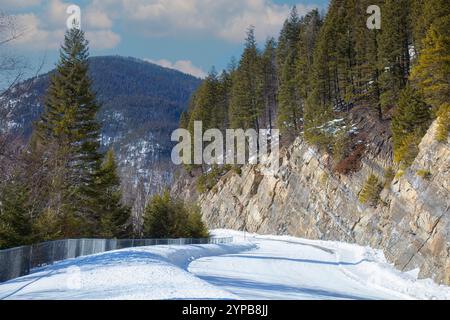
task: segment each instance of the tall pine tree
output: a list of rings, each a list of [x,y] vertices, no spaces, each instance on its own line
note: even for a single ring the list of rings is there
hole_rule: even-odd
[[[117,173],[117,167],[113,151],[111,149],[106,155],[105,159],[102,165],[97,183],[98,187],[101,191],[98,201],[98,212],[100,216],[100,230],[97,232],[100,236],[108,238],[125,238],[130,237],[132,232],[131,219],[131,209],[122,203],[122,193],[120,187],[120,179]]]
[[[280,33],[279,44],[277,50],[277,61],[279,85],[278,100],[278,127],[286,134],[291,135],[299,132],[302,123],[303,111],[302,100],[299,93],[296,76],[296,64],[299,52],[300,29],[301,23],[296,7],[294,6]]]
[[[379,60],[381,73],[379,81],[381,90],[380,101],[383,110],[388,110],[394,107],[402,89],[406,86],[410,70],[410,47],[412,43],[412,35],[410,25],[410,15],[411,5],[410,0],[386,0],[382,10],[382,26],[379,44]]]
[[[262,91],[264,102],[264,108],[265,112],[263,115],[262,126],[266,128],[273,129],[276,123],[277,105],[277,97],[278,87],[276,63],[276,43],[273,38],[269,38],[266,43],[261,59],[261,74],[263,86]]]
[[[428,31],[425,38],[422,43],[422,48],[417,63],[414,68],[412,74],[412,79],[418,86],[421,89],[427,103],[433,106],[434,114],[438,116],[438,124],[437,141],[447,142],[450,126],[450,104],[449,100],[450,94],[450,37],[449,33],[450,23],[450,8],[447,8],[447,14],[439,18],[435,19]]]
[[[411,0],[411,17],[410,17],[414,48],[416,54],[420,54],[423,48],[424,40],[429,29],[436,19],[449,15],[450,7],[447,0]]]
[[[322,130],[323,124],[332,119],[334,115],[333,105],[338,105],[341,99],[339,95],[337,71],[336,46],[335,42],[336,36],[336,12],[340,11],[340,2],[336,1],[331,1],[330,8],[318,35],[314,51],[312,64],[308,81],[311,89],[306,101],[304,111],[304,132],[305,138],[309,143],[317,144],[322,147],[328,147],[331,138]]]
[[[423,100],[423,98],[419,92],[411,86],[409,85],[401,92],[397,107],[392,120],[392,127],[394,151],[394,159],[397,163],[401,163],[403,167],[409,167],[417,155],[418,151],[418,145],[429,127],[431,119],[431,111],[428,105]]]
[[[44,113],[36,126],[35,139],[36,152],[42,155],[46,161],[46,165],[50,179],[49,196],[47,208],[60,218],[62,236],[92,235],[95,231],[100,220],[96,207],[99,191],[96,183],[100,168],[102,156],[99,151],[100,145],[100,126],[96,119],[99,107],[91,87],[92,82],[88,74],[88,44],[82,30],[72,28],[66,32],[64,43],[60,51],[60,58],[56,72],[52,77],[46,100]]]
[[[0,249],[1,249],[29,244],[32,240],[32,218],[31,213],[32,211],[30,207],[28,189],[21,181],[13,180],[8,183],[0,192]]]
[[[233,79],[230,102],[229,113],[230,124],[232,128],[238,128],[247,129],[252,128],[259,131],[260,127],[260,118],[263,112],[264,104],[261,91],[262,85],[260,67],[260,56],[255,39],[254,28],[250,27],[247,33],[247,37],[244,51],[237,69],[234,74]]]

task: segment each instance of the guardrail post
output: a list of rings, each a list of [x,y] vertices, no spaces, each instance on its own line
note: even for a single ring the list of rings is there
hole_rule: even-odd
[[[55,242],[53,241],[52,240],[51,245],[52,251],[51,264],[55,263],[54,262],[54,246]]]
[[[33,249],[33,245],[30,245],[29,256],[28,267],[28,271],[29,273],[32,267],[32,263]]]

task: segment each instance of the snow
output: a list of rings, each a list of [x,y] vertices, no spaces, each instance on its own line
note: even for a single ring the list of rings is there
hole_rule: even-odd
[[[146,247],[127,249],[69,260],[35,271],[30,275],[0,284],[0,299],[227,299],[415,299],[450,299],[450,287],[436,285],[432,280],[417,280],[417,269],[407,273],[398,271],[388,263],[381,251],[346,243],[308,240],[285,236],[263,236],[228,230],[214,230],[214,236],[233,236],[235,240],[232,244]]]
[[[0,285],[0,299],[183,299],[188,297],[194,299],[237,299],[238,297],[203,281],[186,271],[190,262],[201,257],[237,253],[250,249],[255,246],[250,243],[237,243],[228,245],[155,246],[120,250],[64,261],[35,272],[27,276],[9,281]]]
[[[20,124],[16,122],[11,120],[6,122],[6,126],[7,132],[12,130],[20,128],[21,126]]]
[[[308,130],[319,130],[326,134],[335,135],[336,135],[342,132],[346,132],[349,134],[353,135],[358,133],[358,129],[356,125],[352,124],[348,125],[346,125],[345,120],[344,118],[338,118],[340,119],[335,119],[327,122],[319,126],[313,127],[315,128],[311,128]]]

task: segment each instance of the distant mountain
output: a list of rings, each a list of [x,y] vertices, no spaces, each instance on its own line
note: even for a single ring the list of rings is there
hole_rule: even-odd
[[[90,73],[93,80],[93,86],[102,107],[98,117],[103,126],[102,141],[105,148],[113,147],[119,159],[123,179],[131,202],[135,196],[135,187],[140,184],[145,186],[146,193],[156,191],[171,179],[173,170],[170,168],[171,132],[177,128],[180,115],[187,107],[189,98],[199,85],[201,80],[186,74],[137,59],[117,56],[90,57]],[[54,71],[23,82],[11,89],[0,101],[0,106],[7,115],[0,118],[0,130],[30,136],[33,122],[38,119],[43,110],[44,99],[51,75]]]

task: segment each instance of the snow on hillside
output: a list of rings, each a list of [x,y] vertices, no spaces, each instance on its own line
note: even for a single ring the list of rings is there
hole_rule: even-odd
[[[290,237],[252,235],[228,230],[217,230],[213,233],[218,236],[234,236],[234,243],[221,245],[164,246],[127,249],[64,261],[39,270],[30,275],[0,284],[0,299],[450,299],[450,287],[438,286],[430,280],[417,280],[415,273],[401,273],[388,264],[381,252],[370,248],[337,242],[313,241]]]

